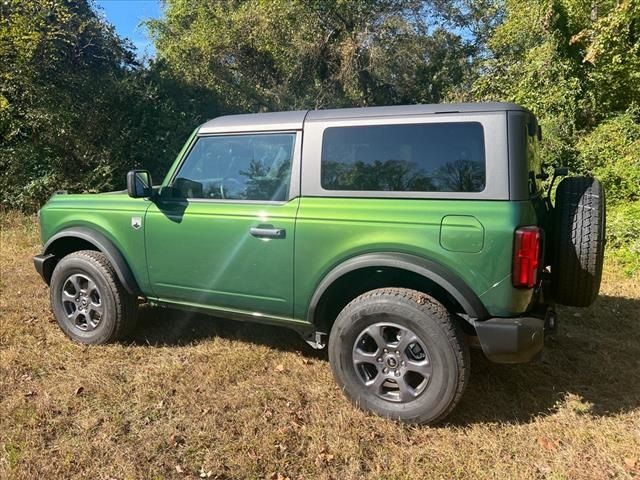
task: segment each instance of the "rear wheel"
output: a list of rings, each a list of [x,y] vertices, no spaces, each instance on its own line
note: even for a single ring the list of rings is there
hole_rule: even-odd
[[[605,202],[604,191],[601,184],[597,179],[588,177],[571,177],[563,179],[556,190],[556,203],[553,216],[554,226],[553,242],[552,287],[555,301],[565,305],[583,307],[589,306],[597,297],[601,281],[605,241]]]
[[[350,400],[363,409],[387,417],[410,423],[435,423],[445,418],[453,409],[463,393],[469,374],[469,352],[463,333],[455,322],[452,314],[430,296],[414,290],[395,288],[384,288],[368,292],[358,297],[345,307],[334,323],[329,340],[329,358],[335,379]]]
[[[85,250],[72,253],[64,257],[56,266],[53,272],[50,286],[51,304],[59,326],[67,336],[78,342],[86,344],[102,344],[115,341],[129,333],[135,322],[137,310],[137,299],[128,293],[121,284],[115,272],[105,256],[100,252]]]

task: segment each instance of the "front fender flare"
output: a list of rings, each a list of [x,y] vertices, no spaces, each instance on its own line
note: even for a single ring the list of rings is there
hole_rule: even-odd
[[[46,255],[54,253],[54,244],[58,241],[65,238],[78,238],[88,242],[95,246],[97,250],[104,254],[114,269],[120,281],[129,294],[140,295],[142,294],[135,278],[128,264],[119,250],[109,238],[102,233],[87,227],[72,227],[60,231],[51,237],[45,244],[43,254]]]
[[[489,317],[489,313],[480,299],[460,277],[438,263],[428,259],[409,254],[389,252],[390,253],[379,253],[365,254],[348,259],[331,270],[321,281],[316,288],[309,305],[306,319],[313,324],[316,309],[323,295],[333,282],[348,273],[362,268],[373,267],[391,267],[414,272],[434,282],[450,294],[460,305],[469,317],[476,320],[482,320]]]

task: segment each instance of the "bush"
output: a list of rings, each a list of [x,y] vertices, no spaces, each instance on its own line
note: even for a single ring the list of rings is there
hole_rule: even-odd
[[[215,113],[215,98],[205,89],[184,86],[180,79],[169,76],[163,62],[154,61],[145,66],[136,61],[131,45],[117,36],[113,27],[100,18],[88,0],[43,2],[38,0],[0,2],[0,208],[14,208],[29,211],[36,211],[55,190],[64,189],[73,192],[96,192],[124,188],[126,171],[132,168],[147,168],[159,180],[194,127]]]
[[[637,120],[640,113],[637,109],[632,109],[602,123],[578,142],[577,147],[580,162],[588,173],[600,179],[604,184],[609,205],[627,201],[640,200],[640,124]]]
[[[612,257],[621,265],[625,274],[630,275],[640,271],[640,201],[622,204],[608,208],[606,234],[607,248]]]

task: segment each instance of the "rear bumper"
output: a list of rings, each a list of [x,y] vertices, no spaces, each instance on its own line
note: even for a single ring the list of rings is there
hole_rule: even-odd
[[[557,324],[556,312],[551,308],[546,306],[526,316],[511,318],[493,318],[483,321],[479,321],[474,323],[479,342],[485,355],[492,361],[499,363],[525,363],[534,359],[543,351],[545,332],[554,330]]]
[[[50,254],[44,254],[40,255],[33,256],[34,265],[36,270],[47,284],[49,284],[53,270],[55,266],[56,260],[54,255]]]

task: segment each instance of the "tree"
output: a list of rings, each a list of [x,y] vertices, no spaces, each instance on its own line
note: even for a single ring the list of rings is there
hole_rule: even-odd
[[[125,43],[118,39],[111,27],[101,22],[85,2],[46,1],[11,1],[0,4],[0,136],[0,159],[1,165],[0,189],[3,204],[35,207],[56,183],[62,188],[74,184],[92,172],[92,180],[86,187],[93,188],[100,187],[111,166],[101,160],[100,149],[83,141],[81,137],[101,135],[96,131],[106,124],[111,113],[112,90],[126,68],[133,65],[133,58]],[[95,100],[89,105],[88,98]]]
[[[428,3],[416,0],[320,0],[312,2],[297,0],[227,0],[212,3],[206,0],[169,0],[166,5],[165,18],[148,22],[156,43],[159,57],[168,63],[174,74],[189,83],[209,87],[224,103],[223,108],[230,111],[252,111],[428,102],[441,102],[449,89],[468,78],[470,50],[468,44],[458,35],[440,28],[430,28]]]
[[[192,100],[197,97],[193,88],[185,88],[175,79],[167,76],[162,63],[154,63],[147,69],[137,63],[131,45],[117,36],[112,26],[102,20],[85,0],[10,0],[0,4],[0,204],[34,211],[56,190],[101,191],[124,186],[125,171],[134,166],[144,166],[159,174],[165,169],[187,134],[203,117],[202,113],[207,107],[212,114],[210,95],[202,96],[196,105]]]
[[[480,77],[471,91],[475,99],[515,101],[532,110],[540,118],[544,133],[542,156],[548,164],[569,166],[576,173],[595,175],[604,182],[608,207],[608,246],[620,249],[616,254],[626,272],[639,269],[638,242],[630,240],[640,206],[640,157],[638,153],[640,133],[640,87],[640,3],[636,0],[526,0],[522,1],[506,0],[503,22],[494,29],[487,43],[487,54],[479,63]]]
[[[488,54],[480,66],[482,74],[473,89],[473,97],[482,100],[505,100],[517,102],[531,109],[540,119],[545,131],[544,156],[554,165],[568,165],[578,170],[582,169],[576,150],[576,143],[580,137],[597,126],[602,121],[621,113],[640,102],[640,91],[636,85],[640,84],[640,5],[635,0],[594,2],[582,0],[506,0],[504,21],[496,28],[488,41]]]

